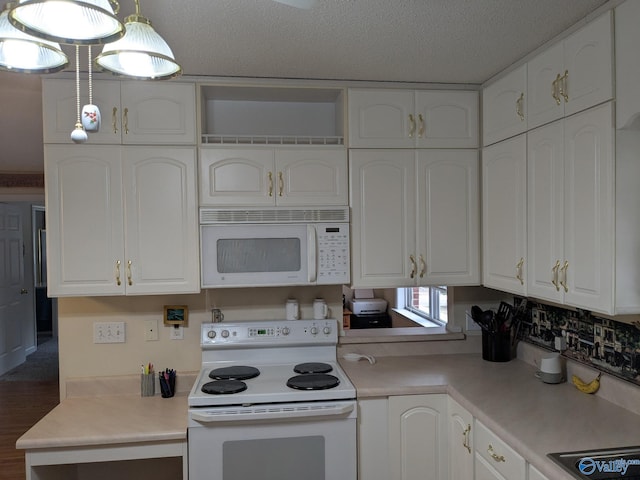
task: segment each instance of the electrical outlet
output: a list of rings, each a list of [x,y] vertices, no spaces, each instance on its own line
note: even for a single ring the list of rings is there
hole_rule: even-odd
[[[170,338],[170,339],[175,340],[183,340],[184,338],[184,327],[179,325],[173,325],[171,329]]]
[[[149,319],[145,321],[145,341],[159,341],[158,323],[157,319]]]
[[[125,343],[125,322],[94,322],[93,339],[94,343]]]

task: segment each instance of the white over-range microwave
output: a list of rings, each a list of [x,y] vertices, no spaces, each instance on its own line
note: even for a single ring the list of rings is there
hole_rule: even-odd
[[[309,209],[273,208],[269,209],[223,209],[201,208],[200,214],[201,288],[266,286],[346,284],[350,282],[350,262],[349,207],[328,207]]]

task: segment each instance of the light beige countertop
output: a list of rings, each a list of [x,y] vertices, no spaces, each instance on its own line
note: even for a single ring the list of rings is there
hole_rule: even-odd
[[[179,393],[171,398],[163,398],[159,395],[152,397],[141,397],[140,394],[72,397],[64,400],[15,442],[17,449],[67,448],[119,444],[172,441],[187,441],[187,394]]]
[[[536,368],[520,360],[501,363],[484,361],[479,353],[467,354],[394,356],[376,357],[377,363],[371,364],[365,360],[354,362],[340,359],[340,363],[356,387],[358,399],[412,394],[447,393],[551,480],[573,478],[549,459],[547,453],[611,447],[640,445],[640,416],[598,396],[581,393],[570,383],[546,384],[534,377]]]

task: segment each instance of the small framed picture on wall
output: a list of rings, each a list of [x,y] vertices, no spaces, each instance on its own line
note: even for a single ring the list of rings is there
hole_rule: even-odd
[[[185,305],[165,305],[164,308],[164,325],[170,325],[187,326],[188,322],[188,307]]]

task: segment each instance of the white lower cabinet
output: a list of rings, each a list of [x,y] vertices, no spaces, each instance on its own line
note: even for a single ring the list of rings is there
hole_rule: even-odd
[[[474,437],[475,447],[475,480],[526,480],[526,464],[525,459],[516,452],[501,439],[485,426],[480,421],[476,420]]]
[[[389,480],[391,476],[389,457],[389,402],[386,397],[361,400],[358,401],[358,430],[357,434],[358,444],[358,480]]]
[[[391,480],[444,480],[448,478],[447,443],[447,402],[448,396],[443,394],[434,394],[430,395],[420,395],[398,396],[389,397],[389,463],[391,470]]]
[[[448,402],[448,436],[449,480],[474,480],[474,445],[473,436],[474,432],[473,421],[473,415],[457,402],[449,397]]]

